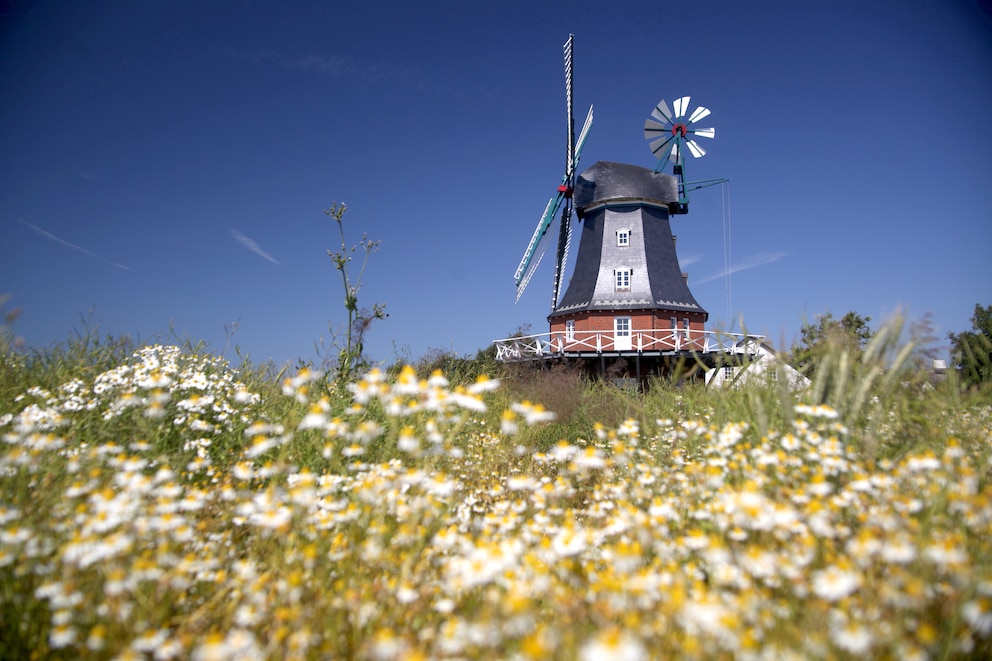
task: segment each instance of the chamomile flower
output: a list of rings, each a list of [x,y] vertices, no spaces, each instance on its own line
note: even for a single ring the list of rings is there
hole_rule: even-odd
[[[992,634],[992,599],[987,597],[968,601],[961,607],[961,613],[964,619],[972,629],[980,636],[984,638],[989,638]]]
[[[313,405],[297,427],[298,430],[317,429],[323,429],[327,427],[328,423],[328,418],[325,411],[319,405]]]
[[[585,642],[580,649],[579,656],[582,661],[639,661],[649,658],[647,650],[642,642],[632,634],[612,626],[597,636]]]
[[[526,424],[531,425],[547,421],[553,421],[556,417],[555,412],[547,411],[542,404],[535,404],[528,401],[511,404],[512,410],[524,417]]]
[[[244,453],[245,457],[249,459],[255,458],[267,452],[271,449],[279,445],[279,439],[275,437],[265,436],[258,435],[251,439],[251,443]]]
[[[239,661],[262,661],[264,654],[253,634],[244,629],[234,629],[225,633],[214,633],[207,635],[194,650],[191,656],[192,661],[227,661],[231,659],[239,659]]]
[[[75,628],[68,624],[62,624],[53,627],[49,635],[49,643],[53,649],[64,648],[75,643],[77,638],[77,632]]]
[[[847,615],[835,610],[831,612],[830,633],[830,638],[834,645],[848,653],[862,657],[870,651],[874,643],[874,636],[869,628],[855,621],[850,620]]]
[[[517,414],[511,409],[505,409],[501,416],[501,431],[504,435],[511,436],[516,434],[519,430],[519,426],[517,422]]]
[[[477,395],[485,392],[489,392],[498,389],[500,385],[500,381],[496,379],[492,379],[484,375],[480,375],[474,383],[467,388],[468,394]]]
[[[354,443],[342,449],[342,455],[346,457],[354,457],[359,456],[365,453],[365,447],[360,444]]]
[[[283,382],[282,391],[285,395],[294,397],[301,403],[305,403],[309,397],[308,387],[310,383],[318,380],[323,376],[322,372],[305,367],[299,370],[295,376],[286,378]]]
[[[420,448],[420,441],[416,436],[413,428],[407,425],[401,432],[397,442],[397,447],[402,451],[411,454],[415,454],[419,452]]]
[[[812,406],[799,404],[794,407],[794,411],[799,414],[814,418],[836,419],[839,414],[835,409],[827,405],[816,405]]]
[[[854,571],[845,569],[835,566],[830,566],[824,569],[814,572],[812,578],[812,584],[813,592],[820,598],[833,602],[853,594],[862,584],[861,575]]]

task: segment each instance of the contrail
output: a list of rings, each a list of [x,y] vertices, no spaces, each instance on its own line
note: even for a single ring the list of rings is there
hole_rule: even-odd
[[[702,279],[696,281],[697,285],[712,281],[726,276],[730,274],[771,263],[791,254],[787,252],[776,252],[774,253],[760,253],[743,262],[721,270],[716,273]]]
[[[25,220],[18,218],[18,222],[28,227],[40,235],[64,246],[82,253],[105,263],[121,269],[129,270],[128,266],[109,260],[86,249],[80,246],[67,241]]]
[[[265,251],[252,239],[237,230],[230,230],[231,236],[249,250],[267,260],[277,265],[281,265],[282,264]]]

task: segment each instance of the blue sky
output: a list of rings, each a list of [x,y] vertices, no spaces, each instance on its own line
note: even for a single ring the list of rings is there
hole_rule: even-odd
[[[227,328],[238,327],[231,340],[256,361],[316,360],[315,346],[344,320],[340,283],[326,252],[339,244],[336,228],[321,211],[343,201],[349,243],[366,233],[382,245],[369,262],[359,304],[385,303],[391,317],[374,325],[365,345],[374,359],[387,362],[437,349],[468,355],[528,323],[534,333],[547,330],[553,264],[548,257],[517,305],[512,275],[564,167],[565,133],[562,44],[574,32],[576,115],[595,105],[595,119],[579,169],[604,160],[654,167],[641,127],[656,102],[686,95],[710,109],[716,136],[704,158],[687,162],[689,179],[728,178],[729,185],[693,192],[689,214],[673,220],[682,265],[696,299],[711,313],[709,326],[765,333],[775,345],[792,344],[805,318],[854,310],[878,322],[899,310],[915,321],[930,312],[938,335],[966,329],[975,304],[992,304],[992,13],[977,0],[673,2],[184,2],[9,2],[0,15],[0,293],[22,311],[13,328],[30,345],[45,346],[65,339],[87,319],[105,334],[128,334],[143,340],[189,337],[224,351]],[[732,276],[727,279],[724,235],[729,222]]]

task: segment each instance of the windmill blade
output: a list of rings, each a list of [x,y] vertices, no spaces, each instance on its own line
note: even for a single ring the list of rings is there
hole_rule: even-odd
[[[710,110],[704,107],[700,106],[692,113],[688,120],[688,123],[693,123],[698,121],[702,119],[711,114]]]
[[[572,55],[574,35],[570,34],[568,39],[563,47],[566,94],[567,127],[568,135],[566,162],[571,166],[574,160],[574,130],[573,107]]]
[[[564,275],[566,267],[571,238],[572,222],[572,207],[571,200],[566,200],[566,204],[562,210],[555,274],[551,306],[553,312],[557,308],[561,285]]]
[[[552,233],[548,231],[553,219],[559,208],[564,198],[564,193],[560,192],[555,197],[550,199],[545,211],[537,226],[530,242],[522,258],[514,277],[517,288],[516,301],[519,299],[540,263],[547,248]]]
[[[557,198],[551,198],[535,230],[515,273],[514,277],[515,283],[518,287],[522,281],[525,273],[530,267],[538,250],[539,244],[544,241],[552,219],[554,214],[553,206],[554,206]]]
[[[667,158],[672,148],[676,143],[676,137],[673,135],[668,135],[667,137],[661,138],[651,142],[649,146],[652,152],[657,158],[662,159]]]
[[[684,116],[689,104],[691,98],[690,96],[686,96],[680,98],[673,102],[673,106],[675,111],[675,118],[680,118]]]
[[[690,129],[686,131],[695,135],[695,136],[709,138],[711,139],[715,137],[715,128],[701,128],[697,129]]]
[[[673,146],[669,158],[671,161],[677,165],[682,163],[683,161],[682,157],[681,140],[677,139],[673,142]]]
[[[689,140],[684,141],[688,148],[695,158],[699,158],[705,155],[706,151],[697,143],[693,140],[689,139]]]
[[[668,106],[666,101],[662,98],[651,113],[651,116],[660,122],[664,122],[673,123],[673,118],[672,113]]]
[[[515,299],[515,303],[518,302],[534,274],[538,265],[543,257],[544,249],[547,249],[545,244],[540,254],[533,264],[533,268],[528,271],[517,287],[517,291]]]
[[[517,290],[515,302],[519,300],[537,269],[541,262],[550,242],[551,232],[546,231],[539,237],[539,242],[535,245],[526,269],[520,273],[520,277],[517,283]]]
[[[550,200],[519,265],[514,277],[517,288],[516,300],[519,301],[520,297],[539,266],[547,247],[551,234],[548,230],[563,202],[567,201],[561,217],[561,226],[559,234],[552,308],[556,305],[563,271],[566,263],[571,234],[572,198],[575,181],[575,173],[582,150],[593,121],[593,109],[591,105],[577,141],[574,132],[572,75],[573,71],[572,55],[574,36],[570,34],[563,47],[565,80],[568,139],[566,155],[566,171],[556,196]]]
[[[657,122],[652,119],[646,119],[644,126],[644,135],[645,139],[652,139],[660,135],[668,134],[671,135],[671,126]]]
[[[591,105],[575,146],[574,153],[574,159],[572,165],[572,176],[574,172],[578,164],[582,149],[592,125],[593,121],[593,106]],[[569,182],[570,185],[575,182]]]
[[[552,310],[556,309],[569,251],[571,239],[572,201],[571,195],[574,189],[575,174],[581,156],[581,152],[593,123],[593,107],[591,105],[577,140],[570,153],[571,159],[568,170],[559,189],[558,202],[555,206],[555,211],[563,199],[565,203],[561,216],[557,254],[551,306]]]

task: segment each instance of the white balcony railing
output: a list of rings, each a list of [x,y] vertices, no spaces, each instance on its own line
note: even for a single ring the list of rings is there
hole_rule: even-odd
[[[718,331],[705,331],[678,329],[665,329],[648,331],[630,331],[619,335],[610,331],[576,331],[570,334],[562,332],[552,332],[494,340],[497,361],[509,362],[578,354],[613,352],[671,352],[688,351],[706,353],[739,351],[742,342],[748,340],[761,341],[763,336],[741,334]]]

